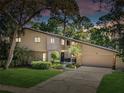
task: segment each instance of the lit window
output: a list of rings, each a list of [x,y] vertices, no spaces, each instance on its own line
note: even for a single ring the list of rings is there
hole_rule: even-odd
[[[53,44],[55,42],[54,38],[51,38],[51,43]]]
[[[34,40],[36,43],[40,42],[41,38],[39,37],[35,37]]]
[[[65,42],[62,38],[61,40],[61,45],[64,45],[65,43]]]
[[[76,44],[74,43],[76,42],[71,42],[72,45]]]
[[[17,39],[16,37],[16,42],[21,42],[21,38],[19,36]]]
[[[43,53],[43,61],[46,61],[46,53]]]

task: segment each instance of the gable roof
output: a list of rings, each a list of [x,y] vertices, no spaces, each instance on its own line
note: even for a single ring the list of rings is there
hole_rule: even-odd
[[[64,39],[69,40],[80,43],[91,46],[102,49],[113,52],[118,53],[118,51],[117,50],[113,50],[113,49],[101,46],[94,44],[92,44],[88,42],[83,41],[70,38],[60,35],[56,34],[43,31],[34,29],[32,28],[23,28],[26,29],[30,30],[41,33],[52,36]]]

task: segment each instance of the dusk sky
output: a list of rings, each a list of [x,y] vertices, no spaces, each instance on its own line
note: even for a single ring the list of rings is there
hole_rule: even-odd
[[[95,2],[94,4],[93,0],[77,0],[79,6],[80,12],[80,13],[82,16],[86,16],[90,18],[93,23],[96,23],[97,22],[99,17],[106,14],[108,12],[103,8],[107,5],[103,3],[102,2],[102,7],[103,7],[100,12],[99,10],[98,12],[99,8],[99,3],[97,3]]]
[[[97,3],[95,2],[94,4],[93,0],[76,0],[79,6],[80,12],[80,14],[81,16],[85,16],[89,17],[94,24],[97,22],[99,17],[106,14],[108,12],[103,8],[101,9],[103,10],[99,11],[98,12],[99,8],[99,3]],[[49,11],[45,11],[44,13],[44,17],[42,18],[44,21],[48,19],[49,18],[48,15],[50,14]],[[107,4],[102,3],[102,5],[103,7]]]

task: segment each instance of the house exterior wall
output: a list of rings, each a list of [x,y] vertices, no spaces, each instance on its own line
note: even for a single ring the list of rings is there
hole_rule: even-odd
[[[68,48],[71,46],[67,45],[67,40],[69,39],[65,39],[60,37],[61,38],[51,35],[42,33],[28,29],[26,29],[25,32],[24,36],[21,36],[21,43],[20,41],[19,46],[28,48],[29,49],[33,51],[34,55],[40,59],[41,58],[42,60],[43,56],[43,53],[46,53],[47,57],[46,56],[47,60],[51,61],[51,55],[52,51],[58,51],[61,55],[61,52],[65,52],[65,58],[71,57],[70,56],[68,52]],[[97,66],[106,67],[112,67],[113,65],[114,60],[115,62],[115,57],[116,53],[111,51],[95,47],[94,46],[81,43],[78,42],[79,46],[80,44],[81,50],[80,54],[77,58],[77,63],[81,65]],[[37,43],[33,41],[35,37],[40,37],[41,39],[41,41]],[[64,39],[65,41],[65,45],[61,45],[61,39]],[[54,43],[51,44],[51,38],[55,39],[54,40]],[[68,41],[72,42],[74,41],[70,40]],[[119,64],[118,67],[121,67]]]
[[[82,51],[81,55],[82,53],[81,58],[79,64],[83,65],[94,66],[108,67],[112,67],[113,65],[113,63],[115,59],[114,58],[116,54],[116,53],[102,49],[87,45],[83,44],[82,47]]]
[[[41,52],[42,51],[46,51],[47,50],[47,46],[46,41],[47,43],[46,39],[47,41],[46,36],[47,35],[40,33],[40,34],[37,32],[29,30],[25,30],[25,32],[23,36],[21,36],[21,43],[20,41],[19,46],[28,48],[29,49],[33,51],[37,51]],[[34,38],[36,37],[40,37],[40,42],[34,42]]]

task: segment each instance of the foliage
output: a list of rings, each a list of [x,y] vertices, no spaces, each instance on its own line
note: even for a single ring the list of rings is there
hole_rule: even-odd
[[[8,53],[9,43],[8,43],[5,41],[1,41],[0,44],[0,59],[3,60],[7,59],[8,55]]]
[[[97,93],[124,93],[124,88],[123,90],[124,82],[123,84],[124,80],[124,72],[113,72],[112,74],[106,75],[104,77],[101,82],[99,87],[98,88]]]
[[[70,48],[68,50],[70,54],[76,57],[80,55],[81,49],[79,45],[74,45],[70,46]]]
[[[13,66],[15,67],[20,66],[24,67],[22,66],[30,66],[31,65],[31,61],[34,59],[33,56],[32,51],[27,49],[27,48],[16,47],[15,51],[14,52],[13,60],[10,65],[10,66],[14,67]],[[5,57],[4,55],[5,58],[4,58],[0,60],[1,64],[0,62],[1,66],[5,66],[5,65],[7,62],[7,58],[8,54],[7,56],[8,52]],[[6,48],[5,53],[7,50]],[[4,50],[6,47],[3,49]],[[7,45],[7,47],[8,47],[8,46]]]
[[[81,65],[77,63],[75,65],[78,69]]]
[[[13,58],[14,48],[15,50],[16,44],[15,40],[16,36],[17,36],[24,33],[23,28],[26,25],[33,19],[40,16],[41,18],[41,12],[47,9],[47,10],[51,11],[51,15],[57,15],[59,13],[60,16],[64,14],[68,15],[72,15],[79,14],[77,2],[74,0],[52,0],[54,1],[48,0],[4,0],[0,1],[0,19],[2,14],[2,16],[7,16],[9,20],[7,21],[9,22],[4,22],[5,25],[3,26],[9,25],[9,27],[8,28],[13,26],[14,23],[14,27],[13,30],[11,30],[12,31],[11,38],[10,37],[11,44],[10,46],[8,60],[6,65],[5,68],[8,69],[8,67],[10,64]],[[10,31],[9,29],[5,30],[4,28],[3,32],[5,32],[5,33]],[[67,11],[65,11],[63,13],[63,9]],[[62,11],[61,12],[61,13],[58,12]],[[0,22],[1,24],[1,20]],[[5,17],[4,18],[5,20]],[[65,20],[64,21],[65,23]]]
[[[58,27],[60,26],[58,25],[62,24],[62,21],[59,19],[54,17],[50,17],[52,18],[49,18],[48,23],[40,22],[42,23],[32,22],[32,28],[34,28],[40,30],[49,32],[57,34],[60,34],[61,31],[60,31]]]
[[[31,63],[32,67],[32,68],[37,69],[44,69],[42,70],[49,69],[51,66],[51,62],[47,62],[39,61],[34,61]]]
[[[120,58],[121,56],[123,63],[124,61],[124,36],[123,34],[122,38],[119,39],[119,43],[120,53]]]
[[[1,91],[0,89],[0,93],[13,93],[11,92],[5,91]]]
[[[108,4],[110,5],[107,5],[112,7],[109,7],[111,11],[107,14],[103,16],[100,18],[99,17],[100,22],[98,23],[103,24],[105,24],[105,27],[110,29],[111,32],[113,37],[114,37],[114,39],[116,42],[116,47],[117,45],[116,49],[120,51],[122,59],[124,59],[123,56],[124,58],[124,52],[123,54],[124,50],[124,47],[123,49],[124,45],[124,44],[122,45],[121,41],[122,43],[124,35],[123,32],[124,28],[124,24],[122,20],[124,19],[124,0],[104,0],[101,2],[107,2],[105,1],[109,2]],[[110,25],[108,27],[108,24],[112,24]]]
[[[51,53],[51,57],[53,60],[53,64],[55,61],[56,60],[60,59],[60,53],[58,51],[54,51]]]
[[[15,68],[13,69],[9,68],[11,69],[7,70],[0,69],[0,84],[9,85],[14,86],[27,88],[32,87],[38,84],[39,83],[40,83],[47,80],[52,77],[56,75],[61,73],[61,71],[55,70],[39,70],[24,68]]]
[[[13,60],[15,61],[13,61],[15,66],[26,66],[31,64],[31,62],[33,59],[32,51],[27,49],[27,48],[16,47],[14,54]]]
[[[55,13],[51,16],[56,17],[62,20],[63,24],[63,33],[65,33],[65,29],[68,23],[69,23],[69,18],[70,20],[71,16],[75,16],[79,15],[79,8],[77,3],[76,0],[59,0],[61,1],[57,0],[53,0],[56,2],[52,2],[51,5],[53,6],[52,11],[52,13]],[[60,9],[59,11],[55,11],[59,9]]]
[[[92,43],[106,47],[115,48],[115,44],[114,41],[109,37],[111,36],[106,33],[109,33],[109,30],[102,28],[100,29],[94,28],[90,30],[90,39]]]
[[[45,31],[54,33],[66,36],[66,37],[75,38],[73,39],[83,40],[87,38],[88,37],[88,33],[84,32],[85,29],[91,29],[89,28],[93,27],[93,25],[89,18],[84,16],[80,17],[82,16],[72,16],[71,18],[70,16],[68,20],[70,20],[64,29],[65,29],[63,33],[63,29],[62,31],[63,27],[62,26],[63,20],[59,17],[51,17],[48,21],[48,23],[43,23],[45,22],[39,23],[34,23],[33,21],[33,26],[31,27],[36,29]]]
[[[79,15],[75,17],[74,17],[73,21],[73,25],[75,25],[75,28],[79,30],[79,29],[83,27],[83,29],[88,29],[94,26],[93,25],[93,24],[89,18],[85,16],[81,16]]]
[[[63,64],[58,64],[54,63],[53,65],[52,63],[52,68],[57,69],[63,69]]]
[[[71,68],[76,68],[76,66],[72,64],[67,64],[66,67]]]

